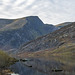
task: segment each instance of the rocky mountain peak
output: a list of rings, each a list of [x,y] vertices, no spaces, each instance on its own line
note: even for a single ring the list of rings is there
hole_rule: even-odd
[[[28,22],[34,25],[38,24],[39,25],[43,25],[44,24],[40,19],[38,16],[29,16],[27,17],[26,18],[27,22]]]

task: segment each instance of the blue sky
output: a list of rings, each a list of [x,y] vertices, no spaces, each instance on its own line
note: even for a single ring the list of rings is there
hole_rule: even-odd
[[[24,17],[29,16],[39,16],[42,20],[44,23],[57,24],[64,22],[68,22],[75,21],[75,0],[0,0],[0,18],[7,18],[11,19]]]

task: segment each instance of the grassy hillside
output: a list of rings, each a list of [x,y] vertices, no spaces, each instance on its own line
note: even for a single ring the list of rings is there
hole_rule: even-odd
[[[5,68],[10,65],[14,63],[15,61],[16,63],[16,59],[9,56],[7,55],[9,54],[4,53],[6,52],[0,51],[0,68]]]
[[[66,44],[58,48],[52,50],[46,49],[48,50],[35,52],[29,55],[33,56],[35,56],[39,57],[37,56],[42,57],[40,56],[44,57],[55,56],[68,57],[74,57],[75,55],[75,43],[68,43],[70,44]],[[40,53],[41,53],[41,54],[40,55]]]
[[[25,18],[21,18],[23,19],[16,19],[11,23],[6,25],[1,28],[0,27],[0,31],[6,31],[18,29],[23,27],[26,23],[26,22]],[[10,21],[10,20],[9,19],[9,21]]]
[[[74,67],[75,69],[75,44],[74,43],[70,43],[65,45],[64,45],[60,47],[53,50],[50,50],[48,49],[44,51],[34,52],[29,54],[28,56],[33,58],[37,58],[40,59],[41,58],[48,61],[53,61],[64,64],[62,65],[62,69],[67,71],[67,70],[71,71],[75,71]]]

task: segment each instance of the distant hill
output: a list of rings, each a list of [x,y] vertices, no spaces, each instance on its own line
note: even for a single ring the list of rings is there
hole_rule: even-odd
[[[26,17],[18,19],[0,19],[0,49],[13,51],[15,48],[15,50],[19,48],[19,47],[25,43],[31,41],[29,40],[33,40],[39,37],[50,33],[58,29],[58,28],[50,24],[51,25],[45,24],[38,18],[40,17],[34,16],[28,16],[30,17]]]
[[[63,23],[56,25],[56,27],[62,28],[62,27],[72,24],[74,22],[67,22]]]

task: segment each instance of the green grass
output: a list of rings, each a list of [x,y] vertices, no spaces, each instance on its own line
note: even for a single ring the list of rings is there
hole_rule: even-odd
[[[5,68],[16,62],[16,59],[9,56],[8,55],[8,54],[2,51],[0,51],[0,68]]]
[[[19,19],[14,20],[12,23],[8,24],[0,29],[0,31],[4,31],[15,30],[23,27],[27,22],[23,17],[21,20]]]

